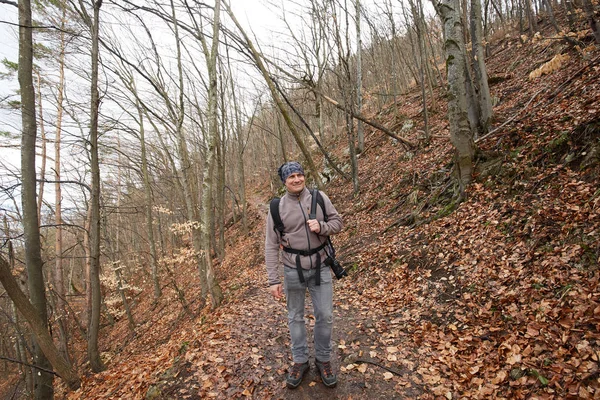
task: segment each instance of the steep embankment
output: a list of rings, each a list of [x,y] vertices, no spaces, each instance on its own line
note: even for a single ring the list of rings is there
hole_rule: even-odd
[[[158,306],[143,297],[136,309],[136,319],[143,322],[132,336],[122,320],[102,343],[109,361],[107,372],[86,377],[80,391],[66,395],[70,399],[99,398],[323,398],[491,398],[591,398],[598,397],[600,321],[599,274],[600,194],[598,184],[600,139],[598,50],[580,50],[560,40],[529,42],[522,46],[514,35],[494,45],[489,64],[498,130],[478,143],[483,152],[465,203],[452,204],[452,154],[442,93],[430,104],[432,143],[412,153],[380,133],[367,130],[367,148],[360,158],[361,195],[354,200],[349,183],[334,178],[326,190],[346,221],[346,230],[335,239],[341,260],[351,269],[350,277],[336,283],[335,366],[340,369],[340,385],[334,390],[325,389],[316,376],[311,374],[297,391],[287,391],[283,384],[289,356],[284,304],[271,299],[266,292],[262,257],[265,205],[270,195],[258,189],[252,197],[260,200],[250,208],[250,233],[242,234],[239,224],[228,228],[227,260],[217,267],[228,299],[215,313],[204,309],[197,315],[186,314],[172,284]],[[417,92],[401,98],[402,107],[373,116],[389,126],[402,127],[409,119],[414,127],[404,132],[415,141],[423,125]],[[194,266],[183,260],[173,267],[174,279],[183,290],[190,310],[198,310]],[[558,54],[569,54],[570,60],[550,74],[529,81],[529,73]]]

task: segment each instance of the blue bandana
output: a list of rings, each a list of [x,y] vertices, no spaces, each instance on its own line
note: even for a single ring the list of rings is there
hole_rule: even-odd
[[[299,173],[303,175],[304,175],[304,171],[302,167],[298,162],[292,161],[284,164],[279,167],[278,172],[279,176],[284,184],[285,182],[289,176],[295,173]]]

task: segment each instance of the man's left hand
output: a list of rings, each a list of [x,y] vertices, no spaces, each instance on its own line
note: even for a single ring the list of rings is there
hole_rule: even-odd
[[[308,226],[309,224],[309,228],[312,232],[316,233],[319,233],[321,229],[320,223],[318,220],[314,219],[311,219],[307,221]]]

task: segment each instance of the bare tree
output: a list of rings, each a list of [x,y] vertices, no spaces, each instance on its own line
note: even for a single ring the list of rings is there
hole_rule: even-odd
[[[219,41],[221,1],[216,0],[213,16],[212,42],[210,49],[203,35],[199,36],[203,51],[209,76],[208,103],[209,134],[204,171],[204,177],[202,197],[203,217],[204,216],[202,237],[203,241],[203,255],[206,268],[206,278],[213,308],[218,307],[223,299],[223,295],[215,275],[211,255],[209,222],[212,216],[212,193],[214,189],[213,178],[217,147],[219,143],[218,108],[218,90],[217,61]]]
[[[33,48],[31,4],[29,0],[19,1],[19,62],[18,77],[21,95],[22,138],[21,143],[22,206],[25,247],[25,259],[28,275],[29,292],[35,315],[40,323],[38,333],[48,332],[48,323],[47,304],[43,271],[38,214],[36,199],[36,171],[35,166],[37,129],[35,107],[36,101],[33,80]],[[42,369],[34,378],[34,394],[36,399],[48,399],[53,397],[53,375],[47,372],[50,366],[49,362],[42,349],[43,344],[36,341],[34,357],[35,365]],[[2,265],[8,267],[2,259]]]
[[[89,260],[89,289],[91,293],[91,308],[88,318],[88,357],[92,371],[101,372],[105,368],[101,360],[98,345],[102,297],[100,285],[100,236],[101,232],[100,219],[100,173],[98,143],[98,121],[100,101],[98,86],[99,42],[99,17],[102,0],[94,0],[93,5],[93,18],[87,12],[83,0],[79,0],[79,12],[91,33],[91,92],[89,141],[91,165],[91,197],[89,210],[90,214],[89,221],[89,245],[90,249]]]
[[[357,43],[356,62],[356,92],[357,110],[362,113],[363,100],[362,89],[363,84],[362,73],[362,48],[361,25],[361,4],[360,0],[355,0],[355,14],[356,36]],[[359,120],[357,123],[357,147],[356,149],[358,153],[362,153],[365,147],[365,143],[363,123]]]

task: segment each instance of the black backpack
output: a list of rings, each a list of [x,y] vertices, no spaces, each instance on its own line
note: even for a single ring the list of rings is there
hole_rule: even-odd
[[[309,250],[299,250],[287,247],[282,247],[283,250],[296,255],[296,268],[298,272],[300,282],[305,283],[300,262],[300,256],[309,256],[313,254],[317,254],[317,264],[316,285],[320,286],[320,276],[321,258],[319,252],[328,246],[329,250],[328,252],[326,248],[327,258],[334,257],[335,252],[329,236],[327,241],[317,248]],[[285,228],[279,213],[279,208],[280,198],[275,196],[270,203],[270,212],[274,222],[274,230],[278,231],[281,239]],[[318,189],[310,190],[312,196],[311,207],[309,215],[309,219],[316,219],[316,204],[320,205],[324,215],[324,221],[327,222],[327,216],[324,201]]]
[[[279,208],[280,198],[276,197],[271,200],[270,205],[270,212],[274,222],[274,229],[279,232],[281,238],[283,234],[284,230],[284,225],[281,219],[279,212]],[[312,197],[310,214],[309,215],[309,219],[316,219],[316,204],[319,204],[323,212],[324,216],[324,220],[326,223],[328,219],[324,201],[318,189],[310,190]]]

